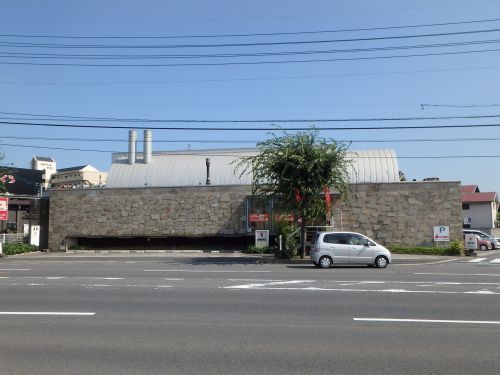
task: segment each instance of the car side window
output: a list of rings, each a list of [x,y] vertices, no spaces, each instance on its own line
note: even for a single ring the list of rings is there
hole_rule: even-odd
[[[353,234],[350,234],[346,236],[348,236],[349,244],[356,245],[362,245],[365,243],[365,239],[361,236]]]
[[[323,240],[323,242],[333,244],[347,244],[347,240],[344,234],[338,233],[331,233],[329,234],[325,234]]]

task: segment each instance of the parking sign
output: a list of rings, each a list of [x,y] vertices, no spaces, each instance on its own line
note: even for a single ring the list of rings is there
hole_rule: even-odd
[[[450,239],[449,226],[435,226],[434,229],[434,241],[450,241]]]

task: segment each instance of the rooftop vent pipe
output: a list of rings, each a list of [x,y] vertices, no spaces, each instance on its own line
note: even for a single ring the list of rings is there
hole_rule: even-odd
[[[130,130],[129,133],[129,147],[128,162],[130,166],[136,162],[136,148],[137,134],[135,130]]]
[[[152,152],[152,131],[150,130],[144,130],[144,143],[143,160],[144,164],[148,164],[151,162]]]

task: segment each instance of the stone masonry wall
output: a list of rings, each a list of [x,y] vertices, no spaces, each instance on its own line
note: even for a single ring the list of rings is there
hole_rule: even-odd
[[[215,187],[201,187],[171,188],[117,189],[90,189],[55,191],[51,192],[49,226],[49,250],[59,250],[66,238],[85,237],[108,237],[131,236],[141,237],[227,235],[246,234],[245,221],[245,199],[250,193],[250,186]]]
[[[142,237],[240,235],[246,236],[245,198],[251,194],[250,186],[202,186],[198,187],[122,189],[92,189],[52,191],[50,200],[49,237],[49,250],[59,250],[67,238],[86,237],[109,237],[132,236]],[[364,233],[383,244],[418,245],[433,245],[433,226],[449,226],[452,240],[462,238],[462,216],[460,182],[402,182],[400,183],[361,184],[351,185],[351,198],[334,210],[336,227],[340,229],[339,208],[342,212],[342,229]]]
[[[451,239],[462,240],[462,210],[460,186],[460,182],[434,182],[408,182],[373,184],[358,184],[351,187],[352,198],[347,202],[341,205],[343,229],[360,232],[383,244],[395,244],[409,246],[424,246],[433,245],[433,226],[449,226]],[[338,228],[340,218],[336,215],[335,219]]]

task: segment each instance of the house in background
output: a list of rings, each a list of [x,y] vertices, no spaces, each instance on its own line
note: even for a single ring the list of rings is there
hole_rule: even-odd
[[[462,207],[464,222],[464,228],[479,229],[491,234],[496,227],[496,214],[498,211],[500,203],[498,193],[494,192],[480,192],[480,191],[477,185],[465,185],[461,187],[462,197]]]
[[[102,172],[90,165],[85,165],[83,166],[79,166],[61,169],[52,175],[50,184],[52,189],[67,189],[78,188],[101,187],[106,185],[108,172]]]
[[[55,160],[51,157],[32,156],[31,165],[32,170],[44,171],[42,178],[42,188],[44,191],[50,188],[50,182],[52,174],[56,172],[57,169]]]

